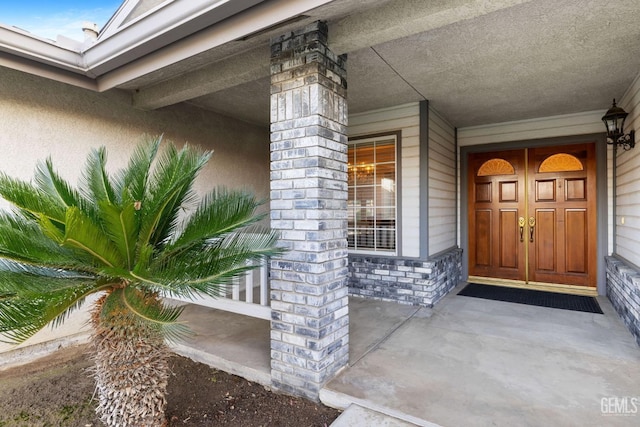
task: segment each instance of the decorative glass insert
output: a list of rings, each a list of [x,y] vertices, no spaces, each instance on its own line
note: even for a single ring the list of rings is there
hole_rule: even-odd
[[[367,251],[396,251],[396,216],[397,210],[396,181],[396,152],[397,138],[394,134],[377,137],[350,141],[348,151],[348,249]]]
[[[584,167],[581,161],[573,155],[565,153],[558,153],[560,154],[555,154],[548,157],[540,164],[538,172],[542,173],[553,172],[558,172],[577,171],[584,170]]]
[[[477,173],[477,176],[509,175],[515,174],[515,169],[513,165],[509,162],[503,159],[498,158],[494,158],[487,161],[482,164]]]

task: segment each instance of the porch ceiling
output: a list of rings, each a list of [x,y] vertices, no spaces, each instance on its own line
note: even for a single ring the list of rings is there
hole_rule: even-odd
[[[133,102],[142,108],[158,108],[172,103],[186,101],[207,109],[255,123],[267,125],[269,121],[268,38],[318,19],[329,21],[331,47],[338,53],[348,52],[348,97],[350,113],[354,113],[426,99],[457,127],[462,127],[554,115],[607,109],[613,97],[620,98],[640,70],[640,9],[636,0],[579,0],[568,2],[553,0],[501,0],[489,7],[483,1],[465,0],[427,2],[411,0],[382,1],[338,0],[308,12],[294,23],[251,36],[253,52],[249,53],[240,43],[195,57],[121,85],[123,89],[136,90]]]

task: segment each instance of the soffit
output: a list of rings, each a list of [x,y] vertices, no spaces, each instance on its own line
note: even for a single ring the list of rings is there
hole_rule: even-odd
[[[220,61],[231,60],[246,52],[258,49],[263,46],[262,59],[266,66],[265,71],[265,77],[268,73],[269,53],[270,38],[299,29],[318,20],[337,22],[348,16],[362,14],[374,3],[370,0],[336,0],[322,6],[273,24],[269,27],[208,50],[203,51],[184,60],[169,65],[118,85],[120,89],[137,90],[146,88],[171,79],[179,79],[186,74]],[[393,3],[394,0],[376,0],[375,4],[377,8],[386,4]],[[262,7],[270,7],[268,3],[254,9],[258,10]]]
[[[640,70],[640,9],[636,0],[558,2],[554,0],[545,0],[522,4],[468,21],[376,46],[374,50],[439,111],[458,127],[604,109],[609,106],[613,97],[621,97]],[[369,84],[351,86],[350,109],[354,112],[387,105],[383,99],[360,102],[361,92],[382,85],[385,80],[370,80]],[[351,69],[356,76],[377,59],[374,51],[368,49],[352,56]]]
[[[266,0],[242,14],[232,17],[136,59],[93,80],[84,77],[79,82],[66,75],[51,78],[101,90],[117,87],[131,91],[134,104],[150,110],[186,100],[201,107],[256,123],[268,124],[269,98],[269,39],[320,19],[329,22],[329,44],[338,53],[348,52],[349,111],[354,113],[426,99],[456,126],[460,127],[603,109],[609,105],[612,97],[621,97],[640,69],[640,10],[636,0],[577,0],[569,2],[550,0],[442,0],[426,2],[422,0],[338,0],[329,2],[317,0],[304,4],[291,0]],[[0,58],[0,64],[27,70],[29,64],[18,63],[5,55]],[[219,31],[227,31],[225,42],[214,40]],[[322,4],[315,9],[307,10],[308,4]],[[65,68],[53,62],[50,68]],[[246,25],[249,15],[255,24]],[[14,45],[6,48],[16,53]]]
[[[348,52],[348,91],[349,111],[354,113],[426,99],[456,126],[460,127],[603,109],[609,106],[613,97],[621,97],[640,70],[640,10],[636,0],[588,1],[558,2],[554,0],[535,0],[395,40]],[[193,101],[199,106],[254,122],[268,124],[269,93],[265,89],[266,75],[260,83],[240,85],[211,94],[202,93]],[[349,19],[366,12],[366,2],[335,2],[333,12],[346,4],[353,6]],[[345,16],[331,16],[320,7],[311,18],[324,17],[332,25],[345,20]]]

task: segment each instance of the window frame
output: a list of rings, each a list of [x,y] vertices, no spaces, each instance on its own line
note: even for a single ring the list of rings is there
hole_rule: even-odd
[[[347,247],[349,253],[368,255],[391,256],[397,256],[400,252],[399,247],[401,243],[401,188],[400,184],[401,170],[400,166],[401,162],[400,150],[401,146],[401,131],[390,131],[381,133],[359,135],[348,139],[348,150],[360,144],[365,144],[388,139],[394,139],[394,174],[395,186],[393,207],[395,212],[394,221],[394,249],[363,248]],[[352,212],[347,212],[347,232],[358,230],[358,227],[350,227],[348,220]],[[352,209],[349,205],[350,200],[348,197],[347,202],[347,210]],[[379,205],[375,204],[372,208],[377,209]],[[348,184],[348,190],[354,187]],[[375,192],[375,181],[373,186]],[[375,247],[378,243],[374,241]]]

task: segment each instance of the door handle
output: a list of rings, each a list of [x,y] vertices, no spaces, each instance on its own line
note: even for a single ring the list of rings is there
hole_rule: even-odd
[[[526,221],[524,217],[519,217],[519,221],[518,222],[519,226],[520,242],[523,242],[524,240],[523,236],[524,234],[524,227],[526,223]]]
[[[530,217],[529,220],[529,226],[530,238],[530,242],[534,242],[534,231],[536,223],[536,221],[534,217]]]

